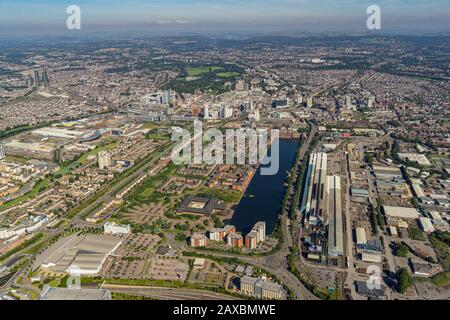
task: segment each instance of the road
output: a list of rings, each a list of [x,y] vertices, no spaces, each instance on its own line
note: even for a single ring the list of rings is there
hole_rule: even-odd
[[[202,290],[181,288],[152,287],[146,286],[114,285],[116,284],[102,284],[101,288],[109,290],[112,292],[120,293],[138,296],[142,296],[160,300],[241,300],[236,297],[214,292]]]

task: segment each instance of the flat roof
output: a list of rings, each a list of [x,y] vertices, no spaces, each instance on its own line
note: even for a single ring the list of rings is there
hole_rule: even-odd
[[[63,288],[54,288],[47,285],[43,289],[41,295],[40,300],[112,300],[111,294],[109,290],[103,289],[85,289]]]
[[[116,237],[104,235],[80,235],[74,234],[67,237],[60,239],[41,254],[37,258],[33,266],[33,271],[39,267],[42,266],[59,273],[73,272],[84,271],[91,273],[99,270],[107,256],[113,253],[117,247],[121,244],[122,240]]]
[[[390,217],[402,218],[409,219],[416,219],[419,217],[419,213],[417,209],[408,207],[388,206],[383,206],[385,214]]]

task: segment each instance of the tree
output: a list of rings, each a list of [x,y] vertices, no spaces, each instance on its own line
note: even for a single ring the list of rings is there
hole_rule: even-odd
[[[407,257],[409,251],[407,246],[402,243],[398,242],[397,241],[394,245],[394,254],[399,257]]]
[[[412,284],[412,280],[410,275],[406,268],[403,268],[398,271],[397,275],[399,283],[399,292],[402,293],[406,292],[406,291]]]

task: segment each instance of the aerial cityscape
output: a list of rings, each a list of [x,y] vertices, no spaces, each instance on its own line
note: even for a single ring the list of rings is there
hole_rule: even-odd
[[[335,9],[338,17],[320,25],[325,29],[337,24],[338,33],[314,30],[314,18],[302,32],[288,27],[296,6],[306,5],[305,14],[320,20],[312,1],[260,1],[188,1],[151,2],[162,11],[150,13],[148,22],[140,12],[151,9],[133,0],[122,14],[126,21],[135,17],[133,28],[94,26],[103,0],[77,4],[43,1],[6,2],[0,6],[0,23],[11,31],[0,31],[0,300],[450,300],[450,4],[444,1],[411,1],[411,8],[396,16],[405,1],[379,1],[380,6],[367,10],[370,3],[352,6],[352,2],[323,0],[328,7],[325,17]],[[105,15],[120,16],[121,7],[115,0]],[[377,21],[377,8],[387,8],[386,20]],[[409,23],[408,14],[420,21],[417,33]],[[419,15],[428,4],[430,16]]]

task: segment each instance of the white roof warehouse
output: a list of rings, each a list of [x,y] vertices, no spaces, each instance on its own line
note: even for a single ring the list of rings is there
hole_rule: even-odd
[[[412,219],[416,219],[419,217],[419,213],[417,209],[413,208],[406,207],[388,206],[383,206],[386,216],[394,218]]]
[[[116,237],[103,235],[75,235],[75,234],[59,240],[38,257],[33,267],[36,269],[40,267],[47,268],[56,273],[89,274],[95,274],[99,273],[103,264],[108,256],[114,253],[121,243],[121,239]]]

